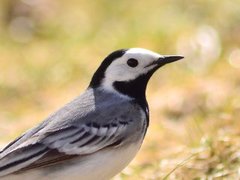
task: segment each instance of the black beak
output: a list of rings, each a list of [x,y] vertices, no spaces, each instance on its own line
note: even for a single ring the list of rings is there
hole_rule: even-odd
[[[174,62],[184,58],[183,56],[175,55],[166,55],[161,57],[158,59],[158,60],[146,66],[147,67],[154,65],[158,65],[153,69],[157,69],[162,66],[166,64]]]
[[[166,55],[160,58],[159,59],[158,61],[165,64],[174,62],[184,58],[183,56],[175,55]]]

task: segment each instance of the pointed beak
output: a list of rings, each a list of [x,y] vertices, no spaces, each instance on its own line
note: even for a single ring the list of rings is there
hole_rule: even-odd
[[[147,67],[149,67],[153,65],[157,65],[154,69],[158,68],[165,65],[166,64],[174,62],[184,58],[183,56],[177,55],[164,55],[166,56],[162,56],[152,63],[146,66]]]
[[[158,59],[160,60],[157,61],[162,62],[160,64],[164,63],[165,64],[171,63],[179,60],[185,58],[183,56],[175,55],[166,55],[164,56]]]

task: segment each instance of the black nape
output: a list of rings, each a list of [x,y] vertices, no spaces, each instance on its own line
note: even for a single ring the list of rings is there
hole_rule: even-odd
[[[89,85],[89,87],[95,88],[99,86],[101,83],[102,79],[104,79],[105,73],[105,72],[108,67],[114,60],[123,56],[127,50],[128,49],[121,49],[113,52],[105,58],[97,70],[94,74],[91,81]]]

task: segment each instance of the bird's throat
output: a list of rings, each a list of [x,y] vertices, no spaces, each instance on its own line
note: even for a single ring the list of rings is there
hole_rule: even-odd
[[[113,83],[113,87],[120,93],[128,96],[136,100],[136,101],[139,105],[145,109],[145,107],[149,107],[148,106],[146,99],[146,95],[145,94],[147,85],[149,78],[146,76],[141,76],[131,81],[117,81]]]

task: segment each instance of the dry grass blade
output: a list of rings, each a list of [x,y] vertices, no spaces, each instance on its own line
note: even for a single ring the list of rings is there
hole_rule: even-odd
[[[174,167],[176,168],[174,168],[168,173],[163,178],[163,180],[167,180],[170,175],[179,168],[183,167],[185,164],[189,162],[192,158],[197,156],[198,155],[202,152],[206,150],[204,148],[204,150],[194,153],[185,159],[181,162]]]

